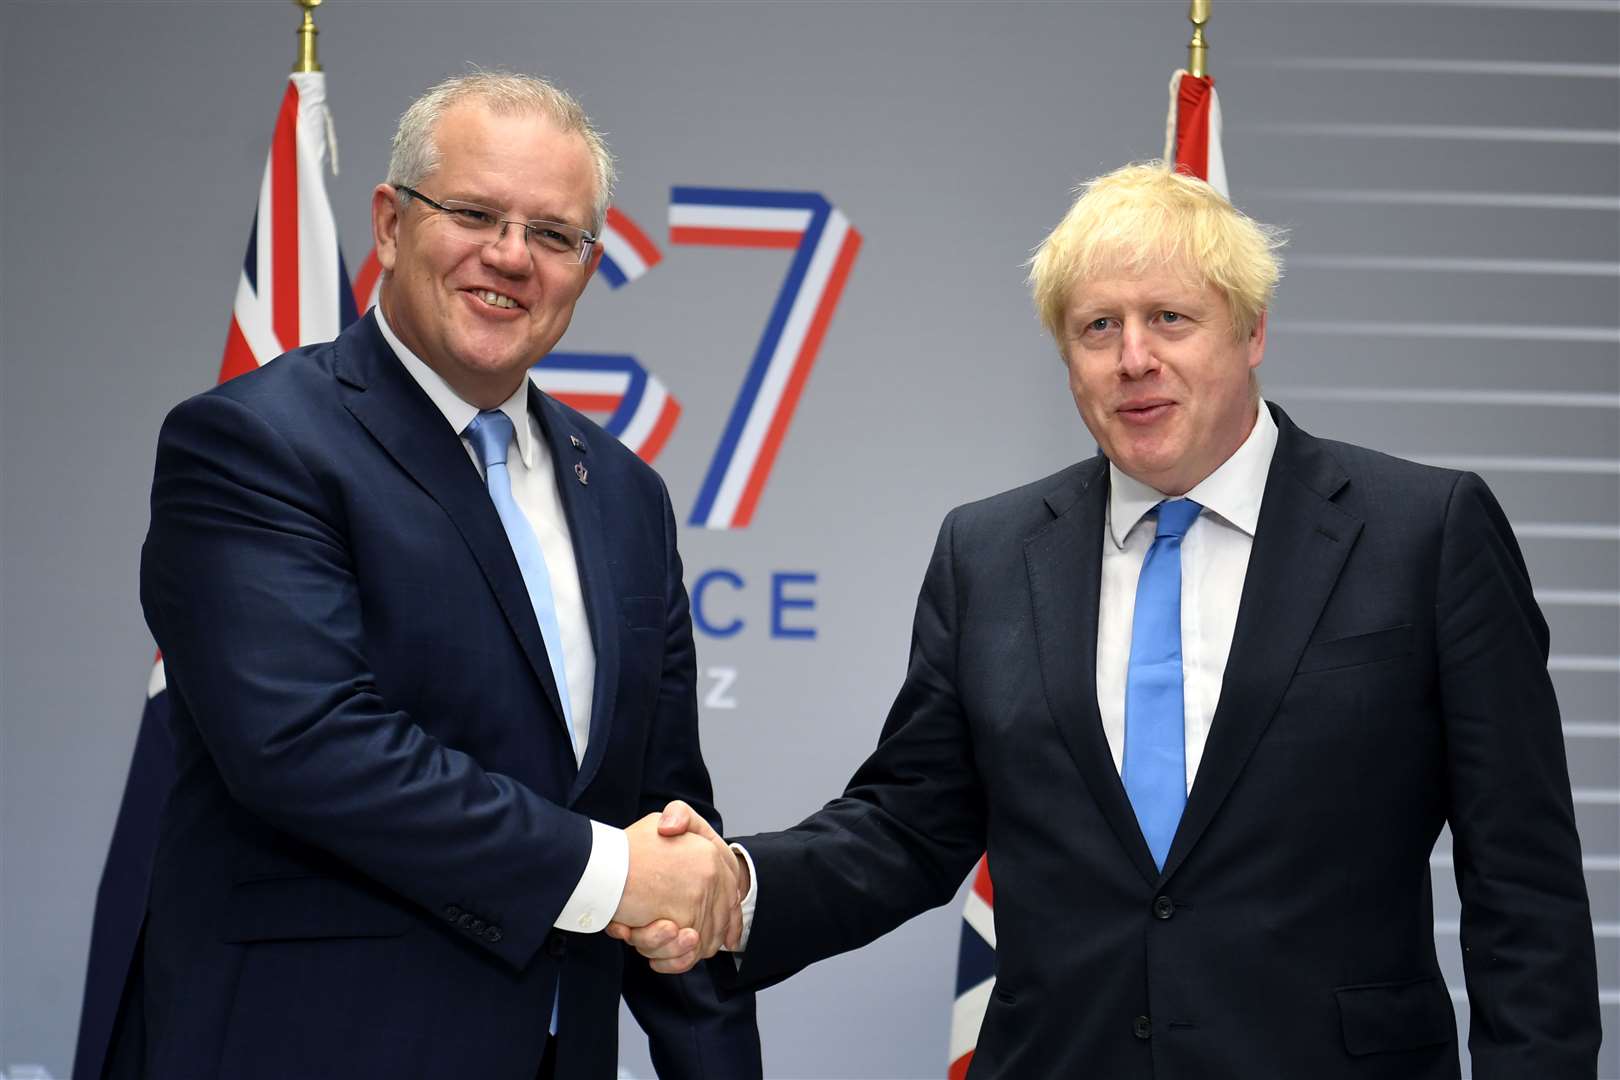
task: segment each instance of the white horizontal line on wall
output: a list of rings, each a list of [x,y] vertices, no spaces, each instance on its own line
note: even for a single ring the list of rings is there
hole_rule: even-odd
[[[1274,389],[1279,400],[1296,400],[1481,405],[1567,407],[1620,409],[1620,393],[1588,392],[1486,390],[1455,388],[1323,387],[1287,386]]]
[[[1428,455],[1401,453],[1398,456],[1442,467],[1458,469],[1561,474],[1620,474],[1620,459],[1600,458],[1576,458],[1529,456],[1460,455]]]
[[[1251,131],[1272,134],[1314,137],[1369,138],[1547,143],[1578,145],[1620,145],[1620,131],[1602,129],[1438,124],[1408,124],[1321,122],[1272,122],[1229,126],[1231,130],[1240,132]]]
[[[1620,327],[1600,326],[1561,326],[1526,324],[1399,322],[1370,320],[1279,320],[1270,324],[1269,329],[1274,332],[1338,336],[1356,336],[1506,340],[1620,343]]]
[[[1566,655],[1553,655],[1548,658],[1547,671],[1578,672],[1613,672],[1620,673],[1620,656]]]
[[[1620,277],[1620,263],[1591,260],[1504,259],[1412,256],[1348,255],[1296,255],[1287,257],[1288,268],[1304,267],[1330,269],[1517,274]]]
[[[1580,523],[1536,522],[1513,523],[1513,530],[1520,539],[1555,539],[1620,541],[1620,525]]]
[[[1392,57],[1277,57],[1229,61],[1235,67],[1242,67],[1323,71],[1396,72],[1506,76],[1536,76],[1578,78],[1620,78],[1620,65],[1587,63]]]
[[[1620,591],[1596,590],[1568,590],[1548,589],[1534,591],[1535,598],[1540,604],[1552,606],[1577,606],[1620,607]]]
[[[1620,855],[1582,855],[1582,870],[1589,872],[1620,872]],[[1432,868],[1451,868],[1454,864],[1453,856],[1448,852],[1432,854],[1429,860]]]
[[[1604,938],[1613,938],[1620,937],[1620,923],[1612,922],[1596,922],[1593,928],[1595,937]],[[1434,926],[1436,934],[1452,936],[1460,933],[1460,920],[1436,920]]]
[[[1422,190],[1297,188],[1257,188],[1251,193],[1257,196],[1310,202],[1364,205],[1438,205],[1442,206],[1535,209],[1569,209],[1620,212],[1620,196],[1613,195]]]
[[[1434,6],[1481,8],[1495,8],[1521,10],[1585,12],[1620,14],[1620,0],[1366,0],[1366,2],[1411,6],[1415,4]]]
[[[1596,722],[1575,721],[1563,723],[1563,732],[1566,738],[1609,738],[1620,739],[1620,724],[1614,721]]]
[[[1620,789],[1608,788],[1573,788],[1572,793],[1573,801],[1578,805],[1620,805]]]

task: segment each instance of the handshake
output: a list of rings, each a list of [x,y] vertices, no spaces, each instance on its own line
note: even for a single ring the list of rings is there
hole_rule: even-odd
[[[738,950],[744,930],[741,903],[750,886],[747,860],[736,854],[701,816],[679,800],[669,803],[661,815],[648,814],[625,830],[629,843],[629,870],[622,898],[606,933],[627,943],[649,960],[654,971],[666,974],[681,974],[721,949]]]

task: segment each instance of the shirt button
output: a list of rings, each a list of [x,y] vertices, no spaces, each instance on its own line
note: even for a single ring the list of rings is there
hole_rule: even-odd
[[[1133,1025],[1133,1033],[1138,1039],[1147,1040],[1151,1038],[1152,1032],[1152,1026],[1149,1016],[1142,1015],[1135,1018]]]
[[[578,920],[578,925],[582,931],[591,931],[595,929],[596,923],[596,919],[593,913],[588,912],[581,915]]]
[[[1172,900],[1167,896],[1160,896],[1155,899],[1152,908],[1153,915],[1160,920],[1166,920],[1172,917],[1175,912],[1175,906]]]

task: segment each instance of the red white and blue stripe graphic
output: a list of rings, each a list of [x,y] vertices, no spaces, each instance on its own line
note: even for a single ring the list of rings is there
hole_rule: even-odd
[[[282,353],[305,344],[331,340],[356,317],[354,298],[341,256],[324,178],[330,134],[323,73],[296,73],[290,76],[277,118],[237,292],[220,373],[220,382],[260,366]]]
[[[541,389],[562,402],[585,413],[607,414],[601,421],[602,427],[648,463],[653,462],[665,444],[682,410],[678,401],[657,378],[649,373],[631,355],[553,352],[532,367],[530,376]]]
[[[639,278],[662,260],[661,252],[635,221],[615,207],[609,207],[601,238],[603,253],[598,272],[615,289]]]
[[[973,876],[971,889],[964,904],[962,930],[950,1035],[948,1080],[963,1080],[971,1063],[978,1036],[995,983],[996,943],[993,908],[993,890],[986,858],[981,857]]]
[[[698,495],[689,523],[713,529],[745,528],[751,521],[861,244],[861,236],[843,214],[818,193],[678,186],[671,189],[670,242],[674,244],[793,249],[795,254]]]

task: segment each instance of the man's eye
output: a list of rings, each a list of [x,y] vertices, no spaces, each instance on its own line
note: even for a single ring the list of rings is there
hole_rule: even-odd
[[[1163,311],[1160,316],[1162,321],[1168,324],[1175,324],[1184,321],[1184,317],[1178,313],[1173,311]]]
[[[1110,320],[1106,318],[1098,318],[1091,321],[1087,324],[1087,329],[1094,332],[1105,332],[1109,327]]]
[[[531,237],[543,246],[554,251],[563,252],[572,250],[576,245],[572,237],[556,227],[544,224],[531,224],[529,228]]]
[[[487,228],[493,225],[497,220],[494,214],[487,211],[471,208],[460,207],[450,210],[450,215],[455,222],[468,228]]]

